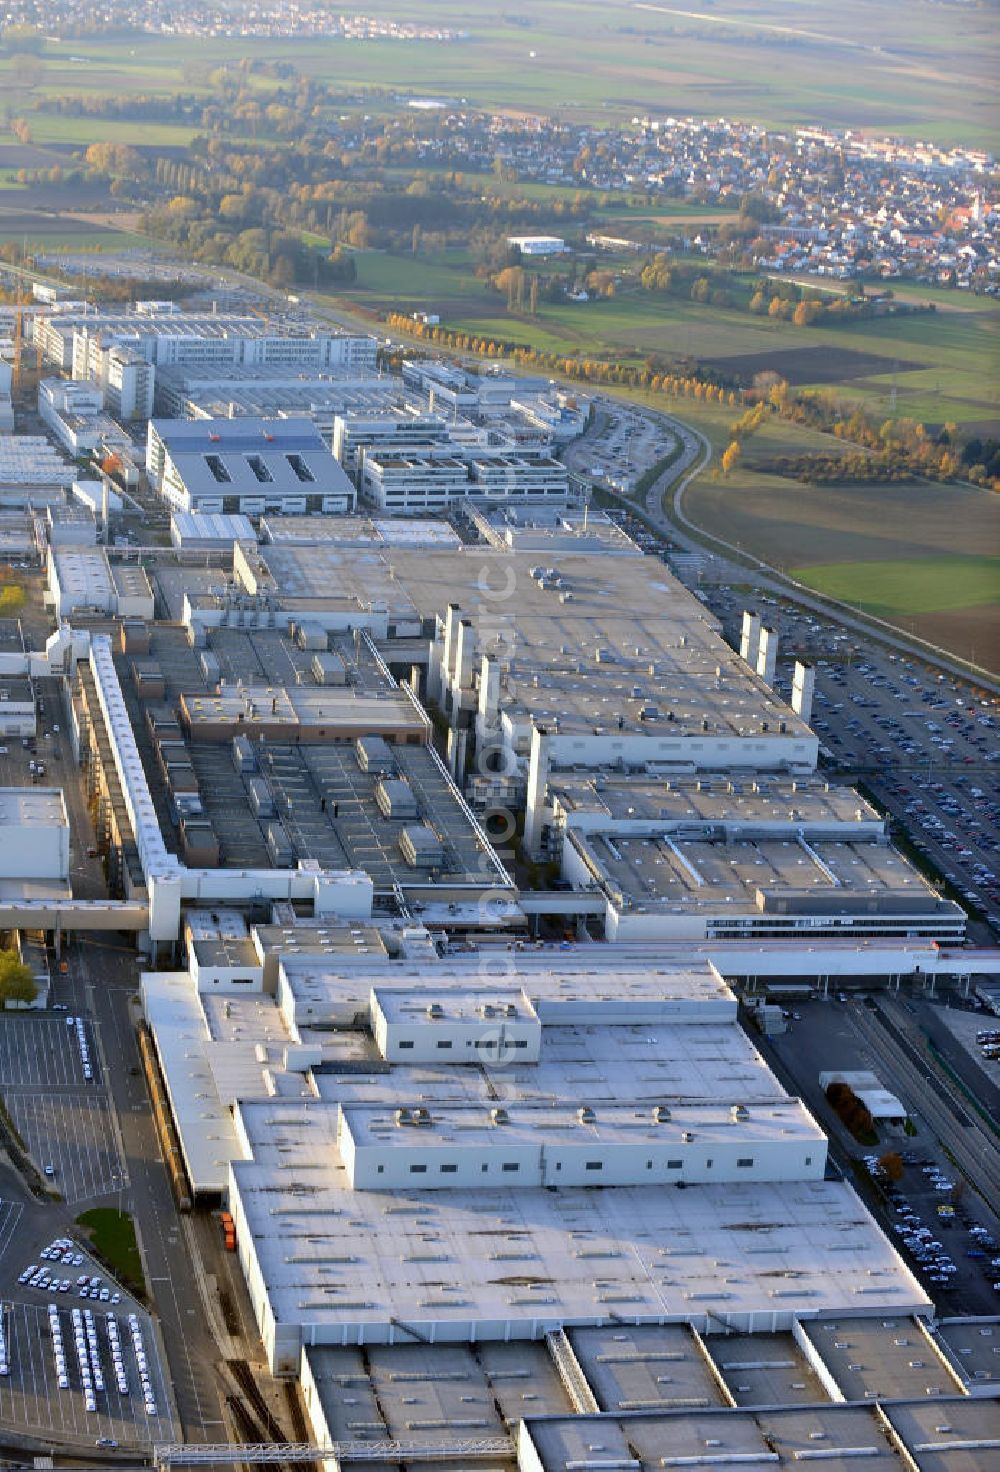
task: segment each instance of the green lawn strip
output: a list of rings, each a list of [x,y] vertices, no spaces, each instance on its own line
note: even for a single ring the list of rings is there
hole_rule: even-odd
[[[76,1220],[89,1239],[92,1252],[115,1276],[127,1290],[135,1296],[144,1298],[146,1291],[142,1263],[131,1215],[113,1208],[95,1208],[80,1215]]]
[[[877,615],[891,617],[903,614],[917,615],[994,604],[1000,599],[1000,557],[947,557],[893,561],[847,562],[802,566],[789,569],[793,578],[823,594],[860,606]]]

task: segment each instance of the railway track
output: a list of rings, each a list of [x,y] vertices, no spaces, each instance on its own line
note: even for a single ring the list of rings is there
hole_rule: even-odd
[[[905,1094],[927,1121],[967,1182],[994,1212],[1000,1199],[1000,1150],[995,1139],[961,1098],[958,1092],[929,1057],[924,1055],[902,1032],[895,1022],[880,1010],[862,1006],[854,1011],[855,1024],[867,1043],[889,1072],[900,1079]]]

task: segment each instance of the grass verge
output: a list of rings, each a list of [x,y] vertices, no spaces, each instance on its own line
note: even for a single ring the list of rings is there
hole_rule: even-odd
[[[144,1299],[146,1295],[146,1285],[133,1220],[129,1213],[112,1208],[95,1208],[77,1216],[76,1223],[88,1237],[92,1252],[116,1277],[133,1296]]]

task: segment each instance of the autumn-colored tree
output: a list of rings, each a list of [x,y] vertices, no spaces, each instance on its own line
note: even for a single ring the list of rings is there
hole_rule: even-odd
[[[878,1165],[883,1177],[891,1183],[896,1184],[901,1180],[905,1172],[905,1166],[901,1155],[896,1151],[888,1151],[879,1158]]]
[[[812,325],[823,313],[822,304],[817,301],[808,299],[799,302],[795,307],[792,317],[793,324],[800,327]]]
[[[723,475],[727,477],[739,462],[742,453],[740,444],[738,440],[733,440],[723,453],[720,462]]]

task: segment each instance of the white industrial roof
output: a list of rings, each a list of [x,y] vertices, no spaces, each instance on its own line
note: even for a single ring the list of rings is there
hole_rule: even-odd
[[[351,1191],[336,1152],[337,1108],[269,1102],[238,1107],[255,1159],[233,1163],[232,1175],[276,1320],[330,1343],[385,1338],[394,1319],[430,1327],[442,1338],[469,1338],[488,1325],[487,1337],[533,1336],[544,1322],[586,1321],[618,1312],[633,1318],[700,1318],[713,1315],[768,1324],[794,1314],[840,1309],[862,1314],[875,1306],[901,1311],[928,1307],[926,1296],[849,1186],[832,1182],[676,1187],[623,1187],[607,1190]]]
[[[39,827],[68,826],[68,818],[62,790],[58,788],[34,787],[21,788],[8,787],[0,789],[0,829],[6,825]]]
[[[256,535],[248,518],[240,514],[214,514],[195,512],[175,512],[171,519],[172,537],[184,544],[190,545],[199,542],[230,542],[240,540],[256,543]]]
[[[781,1099],[754,1105],[739,1122],[733,1119],[731,1106],[725,1101],[672,1104],[667,1119],[654,1120],[652,1108],[623,1096],[621,1102],[605,1103],[581,1117],[576,1101],[563,1099],[549,1103],[513,1104],[505,1106],[503,1124],[494,1122],[491,1107],[449,1103],[432,1105],[419,1131],[419,1144],[429,1147],[459,1141],[463,1147],[534,1144],[555,1140],[569,1144],[582,1140],[590,1144],[606,1143],[631,1146],[646,1142],[679,1143],[687,1131],[695,1134],[700,1144],[738,1141],[750,1144],[805,1141],[825,1145],[825,1134],[799,1099]],[[349,1105],[343,1112],[355,1144],[384,1143],[394,1126],[394,1112],[386,1107]]]

